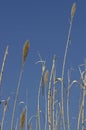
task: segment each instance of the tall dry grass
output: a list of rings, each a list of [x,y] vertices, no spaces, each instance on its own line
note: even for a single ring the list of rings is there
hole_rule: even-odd
[[[29,51],[30,43],[29,41],[25,41],[24,48],[23,46],[22,59],[22,65],[19,78],[18,84],[15,97],[13,111],[12,116],[11,129],[12,130],[13,130],[14,121],[14,117],[16,108],[16,105],[18,97],[20,85],[22,78],[23,71],[25,62],[27,57],[28,51]]]
[[[67,60],[67,57],[69,46],[71,35],[72,28],[74,16],[76,11],[76,3],[73,3],[71,10],[70,17],[69,29],[68,34],[64,56],[62,64],[62,73],[60,78],[60,75],[59,77],[56,69],[57,59],[56,55],[55,54],[52,60],[52,64],[50,72],[48,71],[47,67],[46,63],[47,64],[45,60],[42,60],[41,56],[39,54],[40,59],[41,60],[36,63],[41,63],[41,73],[38,91],[37,106],[36,113],[34,114],[30,117],[28,115],[28,107],[27,98],[31,98],[26,95],[26,104],[24,108],[20,114],[20,117],[16,117],[17,121],[16,125],[14,124],[15,118],[15,114],[17,105],[17,101],[19,93],[20,86],[21,84],[24,67],[29,50],[30,46],[30,43],[27,39],[24,44],[22,54],[22,63],[19,78],[15,96],[13,110],[12,115],[11,126],[10,130],[19,130],[17,129],[24,130],[22,129],[29,130],[33,130],[33,129],[35,125],[35,130],[71,130],[70,110],[70,90],[71,90],[73,85],[77,84],[80,88],[80,90],[82,94],[82,96],[79,108],[77,120],[77,125],[76,129],[79,130],[85,130],[86,117],[85,116],[85,107],[86,87],[86,63],[82,65],[79,66],[79,70],[81,79],[80,81],[76,80],[71,81],[71,71],[68,67],[68,76],[66,79],[65,74],[65,68]],[[1,127],[0,129],[2,130],[4,129],[4,125],[6,113],[6,109],[7,110],[10,97],[8,97],[4,105],[1,123]],[[1,86],[4,67],[8,52],[8,45],[7,47],[4,56],[2,67],[0,73],[0,84]],[[82,71],[80,67],[85,65],[85,69]],[[58,86],[60,86],[60,90],[58,94]],[[67,82],[67,86],[65,87],[65,82]],[[43,109],[41,104],[45,105],[44,106]],[[35,119],[35,124],[32,119]],[[66,97],[65,94],[65,90],[66,88]],[[0,101],[0,104],[2,104],[2,101]],[[64,100],[66,100],[65,104],[64,101]],[[44,119],[43,116],[42,116],[44,113]],[[64,80],[67,79],[66,81]],[[59,83],[60,81],[60,85]]]

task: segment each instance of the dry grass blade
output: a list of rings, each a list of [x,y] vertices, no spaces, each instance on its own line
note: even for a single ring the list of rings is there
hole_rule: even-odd
[[[6,112],[8,105],[8,104],[10,97],[7,97],[9,98],[5,101],[3,114],[1,126],[1,130],[3,130],[4,122]]]
[[[22,66],[24,66],[26,59],[30,46],[30,42],[27,40],[24,45],[23,49],[22,60]]]
[[[20,130],[22,130],[24,126],[25,122],[26,109],[24,109],[21,114],[20,117]]]
[[[49,127],[51,124],[51,102],[50,93],[48,93],[48,119]]]
[[[76,10],[76,3],[73,3],[71,11],[71,18],[75,16],[74,15]]]
[[[1,86],[3,72],[4,71],[4,67],[6,60],[8,52],[8,47],[7,45],[6,50],[4,56],[4,57],[1,70],[0,75],[0,84]]]
[[[67,41],[65,50],[63,62],[62,71],[62,82],[63,80],[61,90],[62,106],[62,119],[63,117],[62,121],[63,119],[63,124],[64,130],[66,130],[65,122],[64,111],[64,77],[65,67],[67,55],[69,45],[70,41],[71,30],[72,28],[73,19],[75,12],[76,8],[76,4],[74,3],[72,7],[71,13],[71,17],[69,29]]]

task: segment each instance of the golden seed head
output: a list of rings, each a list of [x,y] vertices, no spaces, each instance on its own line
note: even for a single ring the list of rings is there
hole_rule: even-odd
[[[22,59],[22,61],[23,67],[26,60],[27,55],[30,47],[30,42],[27,40],[24,45],[23,50]]]
[[[26,109],[24,109],[21,114],[20,117],[20,130],[22,130],[24,126],[25,120]]]
[[[73,3],[71,11],[71,17],[75,17],[74,16],[76,9],[76,3]]]
[[[46,87],[48,85],[48,81],[49,71],[47,69],[44,76],[44,83]]]

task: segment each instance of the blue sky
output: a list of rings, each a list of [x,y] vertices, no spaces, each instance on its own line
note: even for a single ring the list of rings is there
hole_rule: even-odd
[[[47,62],[47,68],[51,69],[53,55],[55,54],[58,56],[57,67],[57,74],[60,78],[61,72],[63,59],[65,48],[67,37],[69,27],[70,13],[73,2],[76,2],[77,8],[74,19],[73,24],[71,36],[71,43],[69,46],[68,54],[67,59],[67,63],[66,70],[70,67],[74,68],[73,74],[72,75],[72,79],[79,79],[79,74],[77,66],[83,63],[86,56],[85,50],[86,46],[86,35],[85,37],[86,31],[86,14],[85,16],[86,9],[85,4],[86,6],[86,1],[84,0],[83,1],[77,0],[76,1],[72,0],[67,0],[63,1],[61,0],[55,1],[57,0],[38,1],[40,0],[34,1],[27,0],[25,1],[1,1],[0,4],[0,69],[2,64],[4,52],[6,48],[7,45],[9,45],[9,50],[4,71],[1,92],[1,98],[5,98],[6,99],[10,94],[12,97],[9,105],[9,109],[7,110],[9,114],[7,115],[6,120],[8,120],[7,124],[5,124],[4,128],[5,130],[9,129],[10,122],[11,118],[10,117],[12,113],[12,104],[14,97],[12,93],[16,91],[22,60],[22,48],[25,41],[26,40],[30,40],[30,49],[25,66],[19,95],[19,100],[24,100],[25,102],[25,97],[26,89],[28,89],[28,96],[29,112],[29,116],[30,116],[36,113],[37,101],[37,93],[40,79],[41,71],[41,65],[39,64],[36,65],[35,62],[39,60],[38,53],[39,51],[42,57],[42,58],[46,60]],[[74,116],[74,111],[78,108],[73,106],[77,103],[77,99],[79,98],[79,91],[77,92],[78,88],[77,87],[72,90],[73,97],[72,95],[71,98],[74,102],[73,103],[72,116]],[[74,130],[76,126],[75,124],[74,124],[73,125]],[[18,111],[20,111],[20,108],[18,108]]]

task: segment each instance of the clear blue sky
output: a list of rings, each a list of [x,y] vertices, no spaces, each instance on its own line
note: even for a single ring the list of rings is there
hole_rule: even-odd
[[[71,36],[71,45],[70,43],[67,59],[67,66],[65,67],[70,67],[74,68],[73,75],[72,79],[79,79],[79,74],[77,66],[83,63],[86,56],[86,14],[85,16],[86,8],[86,1],[84,0],[83,1],[77,0],[76,1],[72,0],[63,0],[65,1],[60,0],[56,1],[49,0],[43,1],[37,0],[33,1],[29,0],[26,1],[1,1],[0,4],[0,68],[1,68],[4,52],[6,48],[7,45],[9,45],[9,52],[7,58],[3,76],[2,86],[1,93],[1,97],[2,99],[6,99],[10,94],[11,98],[7,112],[6,121],[4,126],[4,130],[8,130],[10,127],[10,122],[11,118],[10,117],[12,113],[12,108],[14,96],[14,95],[11,94],[17,90],[16,89],[20,72],[22,60],[22,48],[25,41],[26,40],[30,40],[30,49],[25,66],[19,95],[19,101],[23,100],[24,102],[25,100],[26,88],[28,91],[28,95],[29,117],[34,114],[36,113],[37,101],[37,95],[40,78],[41,72],[41,65],[39,64],[35,65],[35,62],[39,60],[38,53],[39,51],[43,59],[46,59],[47,63],[47,68],[51,69],[53,55],[55,54],[58,56],[57,67],[57,74],[60,78],[61,74],[61,73],[63,58],[67,37],[69,27],[70,13],[73,2],[76,2],[77,8],[74,19],[73,24],[73,26]],[[73,94],[70,99],[74,101],[72,106],[71,112],[72,116],[76,116],[75,112],[78,108],[79,107],[74,105],[77,104],[77,100],[79,97],[79,88],[77,87],[70,92]],[[76,129],[75,121],[76,120],[72,121],[72,126],[74,130]],[[19,106],[17,111],[21,111],[21,107]],[[0,117],[1,115],[1,110],[0,112]],[[0,119],[1,121],[1,116]]]

